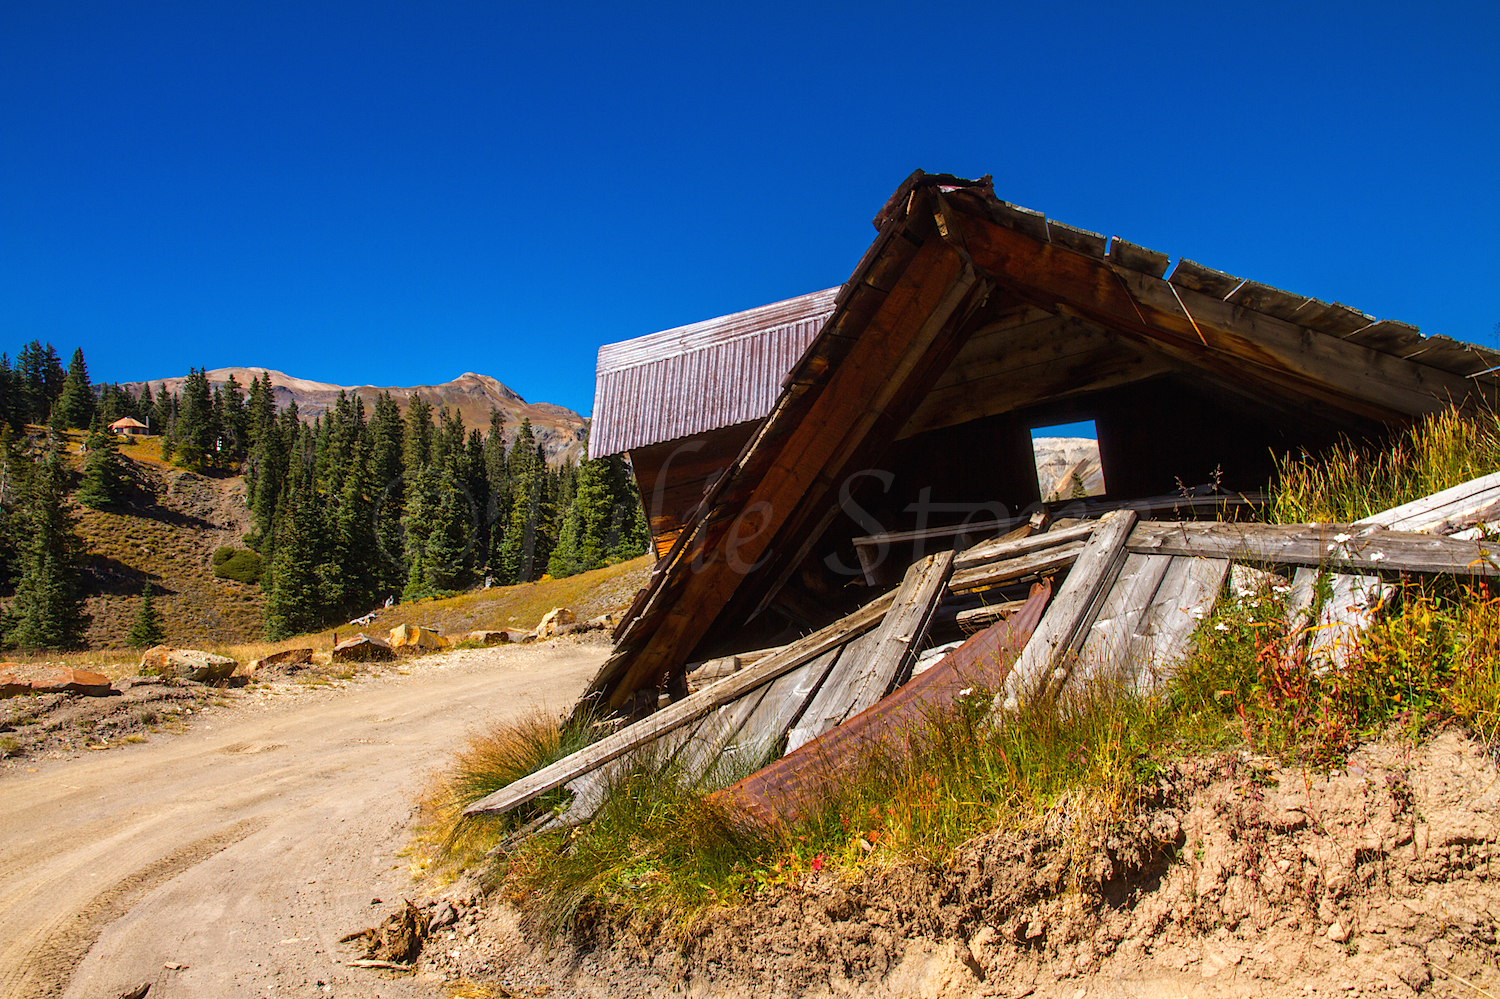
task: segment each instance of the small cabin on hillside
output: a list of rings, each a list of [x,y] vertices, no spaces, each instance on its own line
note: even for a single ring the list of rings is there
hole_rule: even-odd
[[[660,562],[616,634],[619,642],[590,689],[611,710],[627,707],[653,690],[679,691],[690,663],[776,644],[840,618],[931,551],[962,546],[1038,514],[1059,518],[1130,506],[1162,519],[1232,516],[1262,500],[1279,456],[1328,446],[1341,436],[1372,440],[1444,406],[1492,407],[1500,402],[1500,353],[1236,276],[1055,220],[996,198],[989,181],[915,173],[873,219],[878,235],[847,282],[837,288],[600,348],[589,456],[628,452],[649,517]],[[1043,495],[1033,440],[1051,427],[1090,422],[1096,431],[1100,482],[1071,496]]]
[[[116,435],[130,437],[147,435],[149,431],[146,424],[131,417],[123,417],[109,424],[108,429]]]

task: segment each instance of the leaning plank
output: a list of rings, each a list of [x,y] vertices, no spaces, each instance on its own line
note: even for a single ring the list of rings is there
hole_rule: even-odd
[[[808,805],[823,798],[829,785],[871,752],[908,753],[911,736],[920,734],[933,716],[951,711],[958,700],[977,689],[994,689],[1002,683],[1008,669],[1040,619],[1051,593],[1050,581],[1034,584],[1027,602],[1010,617],[973,636],[932,667],[868,709],[720,792],[717,797],[740,806],[751,816],[766,824],[789,820],[806,811]]]
[[[949,581],[949,591],[956,593],[997,585],[1030,576],[1052,573],[1072,565],[1085,549],[1085,542],[1075,540],[1058,546],[988,564],[975,566],[953,574]]]
[[[1118,577],[1081,643],[1077,664],[1074,668],[1074,682],[1087,682],[1094,677],[1114,675],[1130,669],[1137,636],[1147,612],[1172,559],[1168,556],[1132,554],[1126,557]]]
[[[1309,661],[1318,669],[1329,667],[1340,670],[1347,666],[1357,649],[1360,634],[1372,623],[1373,616],[1387,598],[1388,588],[1378,576],[1343,574],[1332,575],[1329,595],[1320,609],[1317,625],[1312,629],[1308,652]]]
[[[465,815],[501,813],[569,782],[630,751],[680,727],[691,723],[711,712],[837,648],[881,622],[892,598],[888,594],[833,624],[786,647],[782,651],[733,674],[589,746],[467,806]]]
[[[837,722],[829,722],[830,717],[843,718],[847,704],[847,693],[840,685],[826,684],[803,701],[795,721],[781,730],[787,737],[785,752],[791,753]],[[845,646],[841,655],[846,663],[858,663],[866,661],[878,637],[877,632],[871,631]],[[771,742],[763,740],[762,745],[768,747]]]
[[[1084,540],[1091,535],[1098,525],[1098,521],[1087,521],[1077,525],[1019,539],[989,541],[971,547],[955,558],[954,565],[955,572],[1008,559],[1072,542]]]
[[[1495,517],[1500,510],[1500,473],[1492,473],[1402,505],[1391,508],[1360,522],[1360,526],[1375,525],[1392,530],[1446,534]]]
[[[1134,510],[1119,510],[1106,515],[1083,549],[1048,611],[1032,635],[1006,679],[1004,688],[995,695],[993,710],[1014,710],[1022,699],[1041,691],[1080,629],[1088,624],[1084,617],[1095,607],[1100,592],[1111,583],[1125,552],[1125,544],[1137,520]]]
[[[1500,555],[1487,543],[1432,535],[1337,524],[1271,525],[1256,524],[1142,522],[1131,535],[1128,547],[1131,552],[1235,559],[1253,562],[1316,566],[1357,567],[1365,571],[1378,570],[1491,576],[1500,575]]]
[[[865,710],[883,697],[896,679],[909,671],[946,589],[955,554],[949,551],[930,556],[907,570],[892,607],[871,641],[868,650],[860,649],[858,655],[846,653],[830,674],[800,729],[800,738],[812,738]]]
[[[955,622],[959,629],[967,634],[972,634],[1008,616],[1026,602],[1019,600],[1014,600],[972,608],[958,612],[955,618]]]
[[[778,749],[780,741],[815,702],[836,662],[857,653],[861,644],[872,640],[874,632],[869,632],[840,649],[835,649],[801,668],[782,677],[769,686],[759,706],[746,721],[733,743],[734,750],[739,758],[762,760]]]
[[[1231,563],[1224,559],[1173,557],[1143,618],[1129,657],[1133,665],[1135,691],[1142,694],[1150,692],[1176,671],[1177,664],[1189,651],[1191,639],[1198,625],[1213,609],[1222,591]]]

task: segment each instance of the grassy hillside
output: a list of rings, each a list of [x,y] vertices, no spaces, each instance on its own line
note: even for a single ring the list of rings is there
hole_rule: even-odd
[[[148,579],[155,587],[155,608],[162,615],[168,642],[200,645],[252,641],[261,634],[264,599],[259,587],[214,577],[210,559],[219,546],[240,544],[251,520],[245,504],[242,478],[215,479],[175,468],[161,460],[158,439],[148,438],[120,447],[134,483],[126,502],[109,510],[94,510],[75,504],[74,512],[89,555],[86,561],[87,611],[94,617],[86,637],[91,649],[122,649]],[[75,472],[82,470],[81,433],[68,434],[68,463]]]

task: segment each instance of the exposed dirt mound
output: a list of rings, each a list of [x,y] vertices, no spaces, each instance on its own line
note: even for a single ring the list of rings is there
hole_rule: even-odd
[[[509,985],[552,984],[590,995],[606,983],[622,994],[677,988],[696,994],[1063,995],[1106,986],[1109,993],[1306,995],[1312,992],[1477,995],[1468,985],[1495,991],[1500,894],[1493,867],[1500,824],[1500,784],[1493,761],[1474,743],[1451,732],[1419,747],[1389,742],[1365,746],[1342,772],[1320,776],[1234,755],[1175,766],[1127,827],[1092,840],[1066,801],[1037,830],[978,839],[947,867],[896,866],[849,883],[821,874],[793,887],[769,888],[749,904],[702,920],[682,937],[669,925],[599,921],[582,928],[577,939],[550,955],[530,947],[514,913],[494,908],[470,967],[458,967],[447,953],[438,959],[447,974],[481,974],[478,964],[498,968]]]

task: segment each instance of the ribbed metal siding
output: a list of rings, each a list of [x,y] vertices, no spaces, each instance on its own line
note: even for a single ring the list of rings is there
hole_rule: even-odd
[[[838,289],[831,289],[794,299],[600,348],[589,447],[591,459],[764,417],[772,409],[783,380],[831,314]]]

